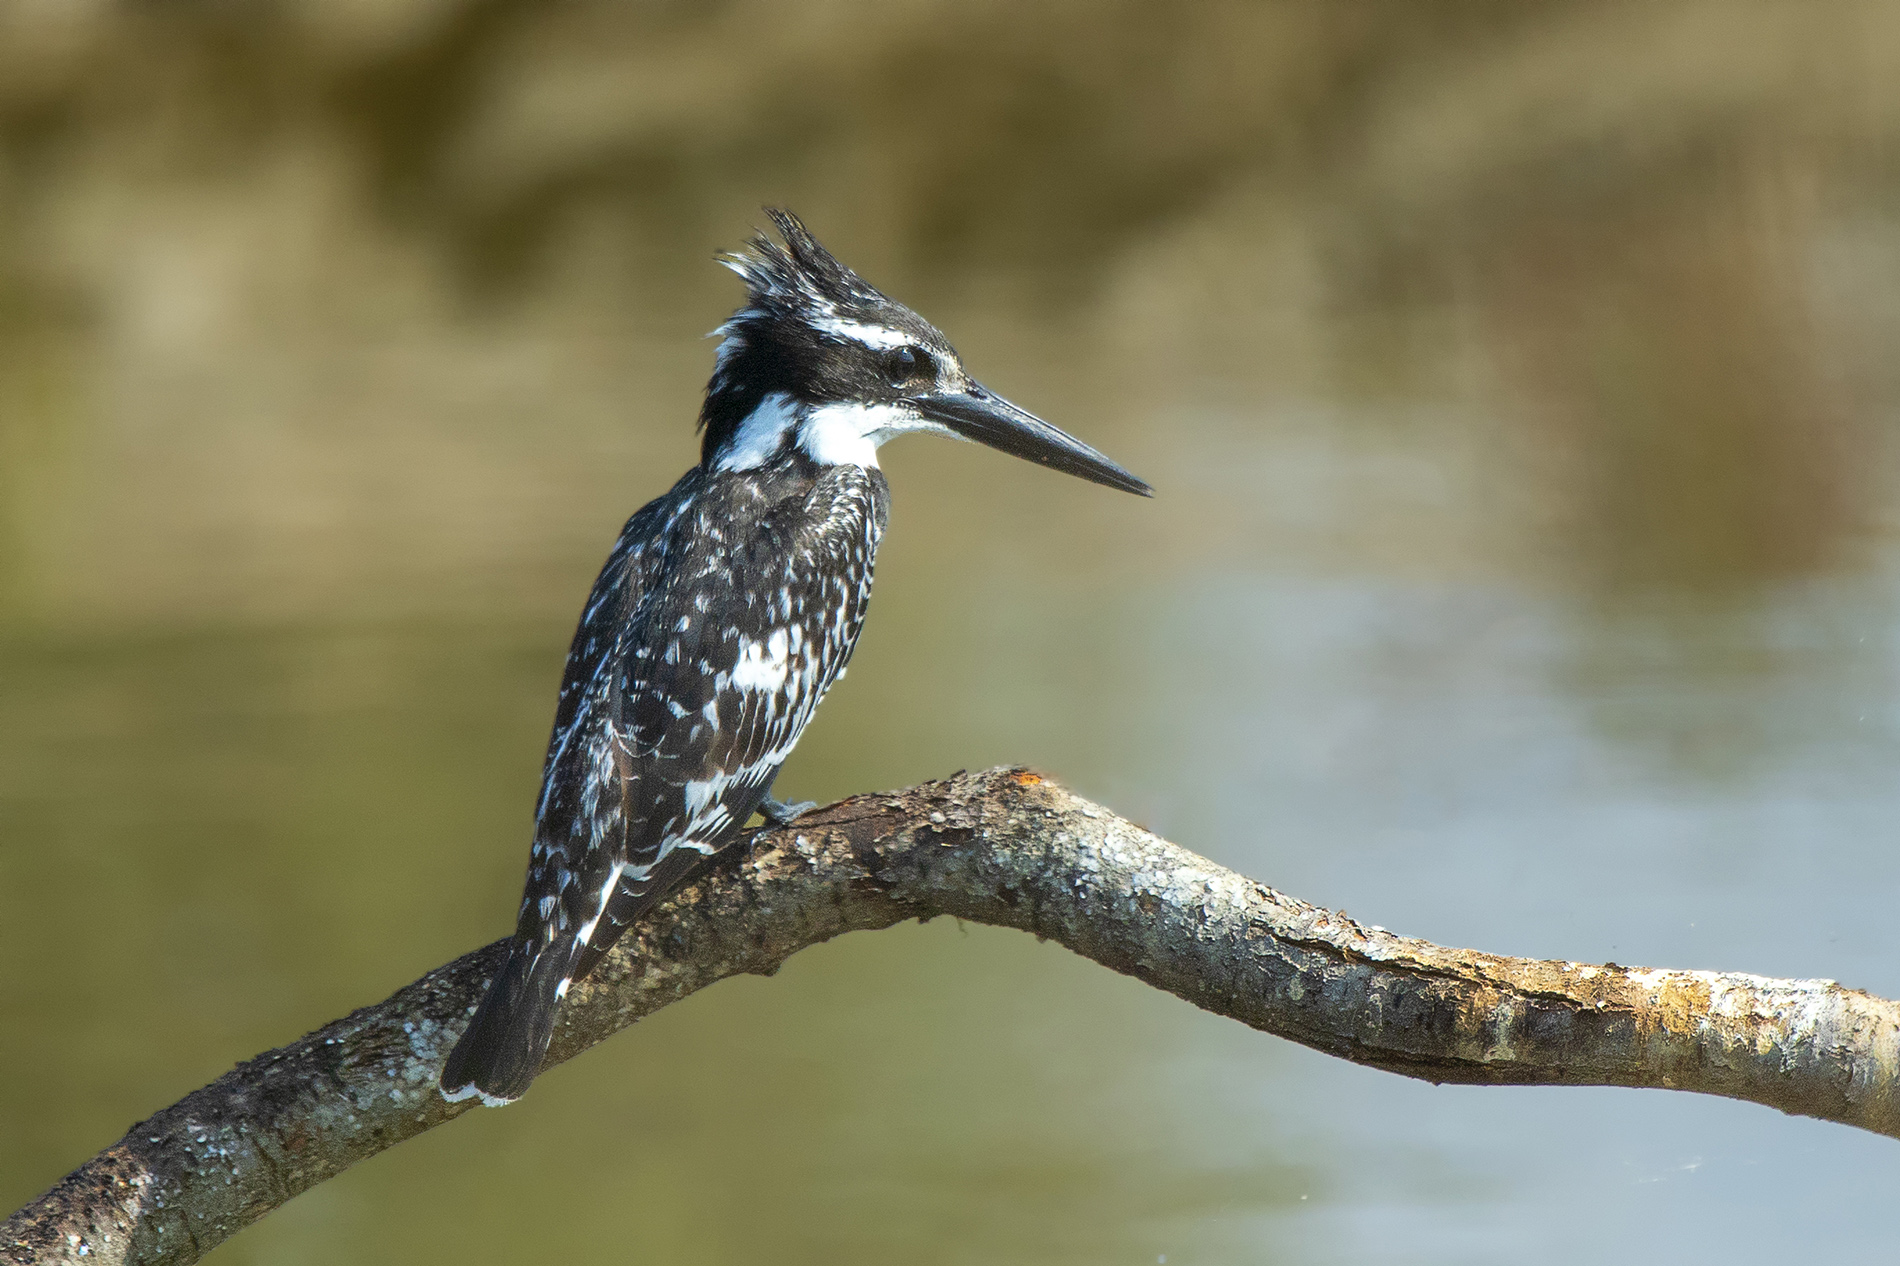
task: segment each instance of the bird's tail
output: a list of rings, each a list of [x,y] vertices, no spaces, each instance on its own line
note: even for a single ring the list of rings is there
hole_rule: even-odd
[[[470,1023],[445,1062],[438,1082],[444,1097],[453,1103],[477,1095],[486,1106],[500,1106],[521,1097],[537,1073],[548,1047],[562,994],[561,984],[571,977],[577,941],[559,936],[553,942],[512,943],[507,961],[494,979]]]

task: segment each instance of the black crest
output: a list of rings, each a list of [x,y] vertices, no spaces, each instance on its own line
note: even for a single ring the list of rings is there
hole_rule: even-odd
[[[783,239],[783,247],[761,232],[749,241],[750,253],[722,255],[720,261],[747,281],[750,306],[782,315],[793,309],[821,315],[843,309],[876,307],[888,304],[888,299],[830,253],[792,212],[781,208],[764,209]]]

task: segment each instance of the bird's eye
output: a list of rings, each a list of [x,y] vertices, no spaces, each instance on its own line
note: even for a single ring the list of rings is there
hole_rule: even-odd
[[[902,384],[923,377],[934,377],[934,367],[928,351],[912,345],[903,345],[891,352],[887,359],[887,368],[892,384]]]

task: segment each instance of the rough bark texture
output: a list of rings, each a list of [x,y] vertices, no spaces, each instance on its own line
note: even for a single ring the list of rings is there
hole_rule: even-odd
[[[1715,1093],[1900,1137],[1900,1005],[1828,982],[1507,958],[1408,939],[1291,898],[1179,848],[1023,770],[997,770],[838,803],[757,838],[753,852],[662,905],[570,998],[548,1062],[562,1062],[660,1007],[734,973],[772,973],[795,951],[846,932],[941,914],[1029,931],[1212,1011],[1346,1059],[1435,1082],[1644,1086]],[[0,1226],[0,1262],[187,1263],[294,1196],[362,1159],[470,1110],[438,1097],[435,1072],[502,956],[500,942],[435,970],[390,998],[247,1063],[140,1125]]]

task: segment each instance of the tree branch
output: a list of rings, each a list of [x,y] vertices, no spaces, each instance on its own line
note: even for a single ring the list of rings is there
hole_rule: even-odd
[[[1505,958],[1402,937],[1285,896],[1165,841],[1023,770],[995,770],[841,802],[755,838],[752,851],[661,905],[569,998],[547,1062],[564,1061],[653,1011],[731,974],[774,972],[795,951],[847,932],[942,915],[1029,931],[1212,1011],[1348,1060],[1436,1082],[1643,1086],[1721,1094],[1900,1137],[1900,1005],[1828,982]],[[435,970],[391,997],[249,1062],[149,1119],[0,1226],[0,1262],[188,1263],[287,1200],[365,1158],[470,1110],[443,1102],[433,1086],[440,1063],[502,957],[499,942]]]

